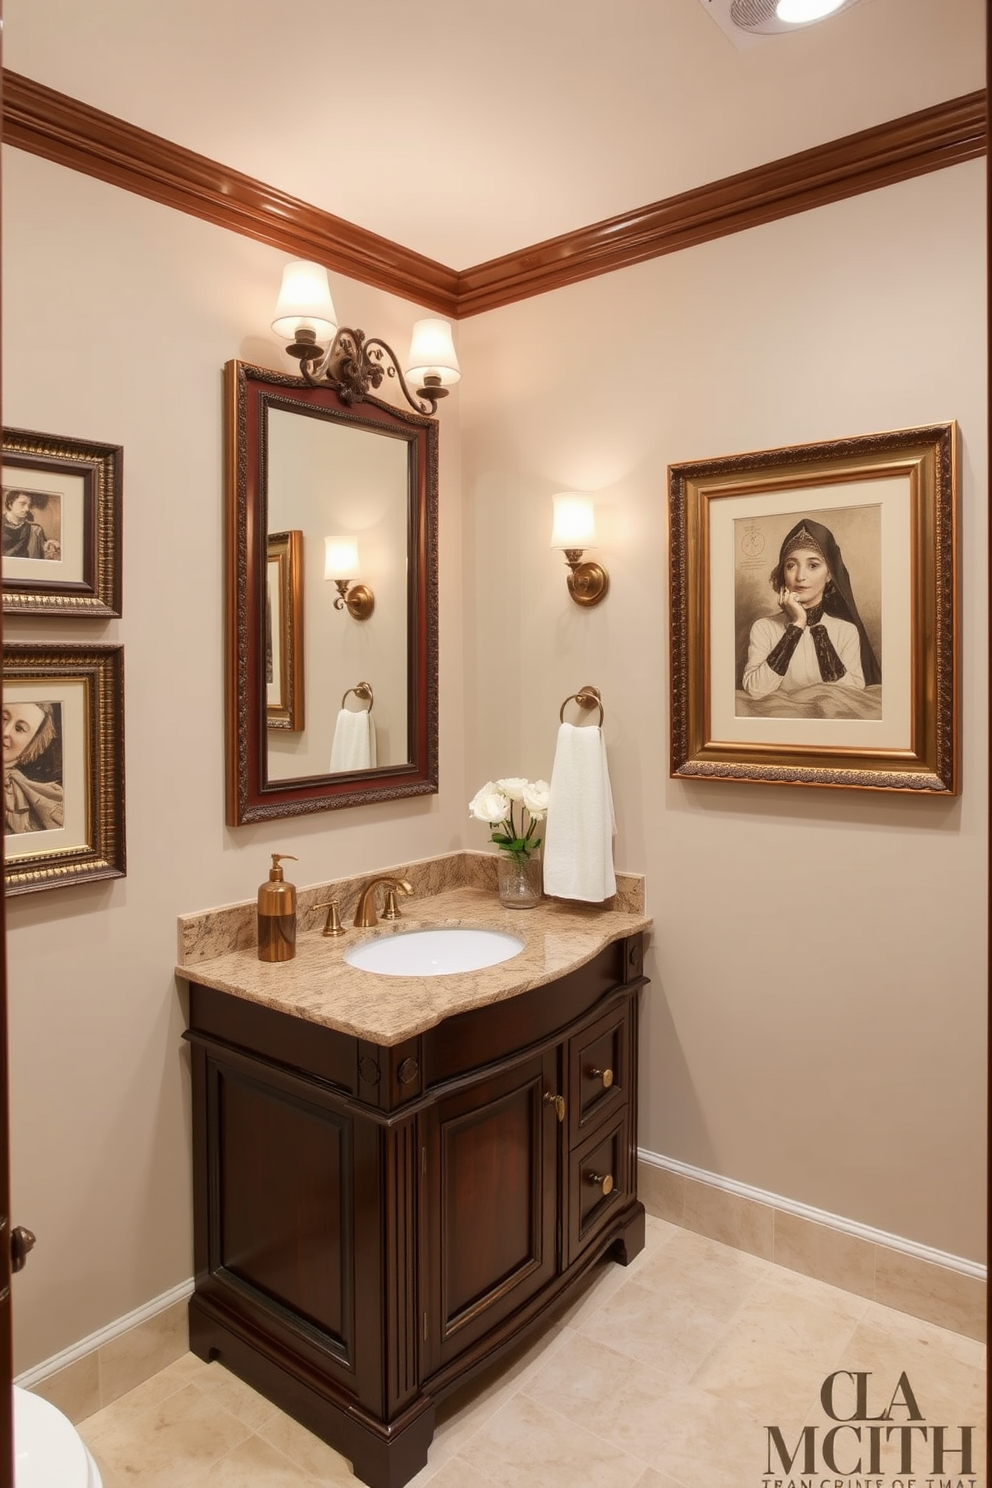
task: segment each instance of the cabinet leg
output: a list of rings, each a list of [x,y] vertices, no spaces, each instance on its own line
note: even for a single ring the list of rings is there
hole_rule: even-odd
[[[623,1231],[613,1244],[610,1253],[619,1263],[626,1266],[645,1246],[645,1210],[643,1204],[638,1202],[634,1213]]]

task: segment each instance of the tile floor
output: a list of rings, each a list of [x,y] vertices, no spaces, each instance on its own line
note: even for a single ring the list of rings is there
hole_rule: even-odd
[[[943,1474],[957,1488],[988,1488],[985,1475],[985,1348],[979,1343],[649,1217],[645,1251],[627,1268],[604,1262],[580,1296],[513,1358],[442,1406],[428,1465],[412,1482],[437,1488],[771,1488],[801,1483],[802,1451],[790,1471],[782,1466],[767,1428],[777,1426],[788,1453],[812,1439],[815,1483],[846,1488],[888,1488],[911,1471],[919,1486],[933,1473],[933,1426],[945,1426]],[[340,1488],[357,1483],[344,1459],[223,1369],[188,1354],[79,1425],[109,1488]],[[833,1471],[823,1458],[824,1436],[835,1424],[820,1401],[823,1380],[837,1370],[835,1418],[888,1414],[893,1425],[911,1420],[910,1394],[928,1431],[913,1431],[911,1466],[899,1461],[904,1431],[885,1441],[883,1427],[845,1427],[835,1437]],[[975,1427],[972,1474],[963,1473],[960,1426]],[[867,1407],[856,1412],[855,1377],[866,1374]],[[881,1442],[877,1475],[870,1460],[872,1431]],[[854,1476],[860,1450],[863,1476]]]

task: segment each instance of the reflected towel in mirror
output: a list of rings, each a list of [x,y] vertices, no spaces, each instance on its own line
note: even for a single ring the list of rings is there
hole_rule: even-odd
[[[375,725],[368,710],[353,711],[343,708],[338,713],[332,745],[329,768],[331,773],[344,773],[374,768],[376,764],[376,742]]]
[[[614,811],[603,735],[600,726],[577,727],[564,722],[560,725],[552,774],[544,843],[544,891],[551,896],[599,903],[617,891],[613,862]]]

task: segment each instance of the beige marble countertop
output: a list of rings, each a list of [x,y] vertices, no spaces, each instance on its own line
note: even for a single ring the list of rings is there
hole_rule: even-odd
[[[427,1030],[452,1015],[512,997],[555,980],[585,964],[609,943],[652,927],[650,916],[548,899],[530,910],[503,909],[493,891],[461,886],[429,897],[420,916],[405,911],[401,920],[361,931],[348,926],[345,936],[331,939],[314,930],[298,936],[295,959],[282,963],[261,963],[252,947],[175,968],[178,976],[380,1045],[392,1046]],[[411,930],[455,926],[502,930],[525,940],[524,949],[506,963],[466,973],[426,977],[386,976],[355,969],[344,961],[345,952],[362,941]]]

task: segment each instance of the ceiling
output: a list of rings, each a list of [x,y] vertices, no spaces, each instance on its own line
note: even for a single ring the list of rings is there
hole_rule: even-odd
[[[705,10],[709,0],[507,0],[495,7],[472,0],[385,0],[350,7],[326,0],[4,0],[4,65],[213,159],[459,270],[985,86],[985,0],[864,0],[829,20],[739,51]]]

